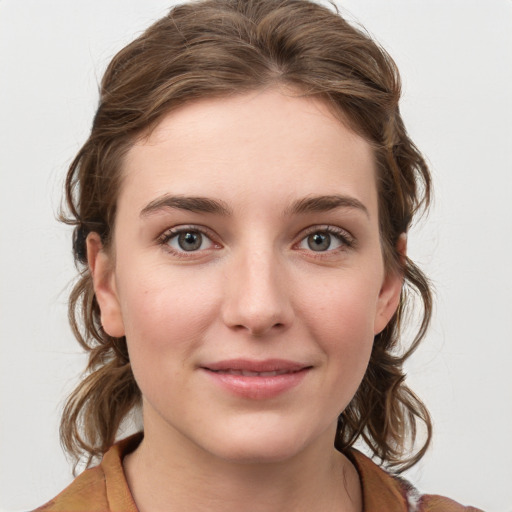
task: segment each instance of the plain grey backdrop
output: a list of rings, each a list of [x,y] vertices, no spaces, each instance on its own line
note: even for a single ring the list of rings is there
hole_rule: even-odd
[[[436,200],[429,217],[410,233],[409,253],[429,274],[436,288],[437,305],[431,332],[408,366],[410,383],[430,408],[436,425],[432,450],[408,475],[422,491],[443,494],[491,512],[512,512],[512,19],[512,0],[347,0],[339,3],[344,13],[366,27],[396,59],[405,83],[402,113],[413,138],[430,161],[435,181]],[[67,325],[66,306],[69,285],[75,273],[72,261],[70,230],[56,221],[66,167],[87,136],[97,102],[97,84],[110,58],[173,4],[167,0],[0,0],[0,481],[0,509],[14,511],[32,509],[52,497],[72,480],[70,467],[61,450],[58,437],[59,414],[64,399],[76,383],[85,361]]]

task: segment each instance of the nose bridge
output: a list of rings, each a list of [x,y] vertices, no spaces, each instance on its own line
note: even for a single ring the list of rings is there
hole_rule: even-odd
[[[272,246],[268,244],[264,246],[260,246],[256,249],[249,247],[240,248],[234,255],[229,269],[224,308],[224,317],[226,324],[233,328],[244,329],[254,335],[262,335],[273,329],[282,329],[290,323],[292,310],[289,298],[289,293],[285,285],[283,271],[283,264]]]

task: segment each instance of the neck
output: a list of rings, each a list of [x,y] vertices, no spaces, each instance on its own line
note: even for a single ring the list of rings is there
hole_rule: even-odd
[[[317,443],[285,460],[269,462],[244,462],[222,459],[204,451],[184,437],[166,435],[164,440],[157,431],[146,424],[144,439],[134,452],[125,457],[123,464],[130,489],[140,512],[178,510],[184,512],[220,511],[227,512],[243,510],[260,511],[298,512],[316,510],[328,511],[359,512],[362,508],[361,488],[357,472],[348,459],[333,448],[331,431]]]

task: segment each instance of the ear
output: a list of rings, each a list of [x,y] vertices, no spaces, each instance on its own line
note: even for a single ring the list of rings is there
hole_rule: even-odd
[[[374,335],[378,334],[384,329],[391,319],[396,311],[399,305],[403,281],[403,276],[401,272],[391,271],[386,274],[379,294],[374,326]],[[397,244],[397,250],[400,255],[401,261],[405,260],[407,249],[407,237],[406,233],[402,233],[399,238]]]
[[[86,240],[88,265],[92,278],[96,298],[100,308],[101,316],[101,321],[103,329],[107,334],[113,337],[121,337],[125,335],[124,324],[122,318],[121,309],[117,292],[115,280],[115,276],[111,257],[104,250],[100,237],[97,233],[93,232],[88,235]]]

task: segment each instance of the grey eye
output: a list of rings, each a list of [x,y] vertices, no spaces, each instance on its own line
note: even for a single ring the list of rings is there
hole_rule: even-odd
[[[183,255],[186,253],[198,253],[215,248],[215,245],[211,238],[200,229],[193,227],[183,227],[170,230],[162,236],[162,243],[168,246],[172,252]]]
[[[324,251],[329,249],[331,244],[331,234],[324,232],[317,232],[312,234],[307,237],[307,242],[308,248],[314,251]]]
[[[200,248],[203,241],[203,237],[201,233],[197,231],[186,231],[179,234],[177,238],[177,242],[180,248],[184,251],[194,251]]]

